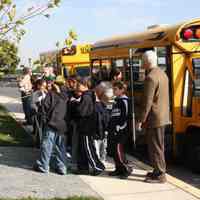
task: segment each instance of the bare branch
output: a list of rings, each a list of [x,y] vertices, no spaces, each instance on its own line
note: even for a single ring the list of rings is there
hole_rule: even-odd
[[[36,7],[31,6],[33,7],[28,8],[26,12],[19,16],[16,16],[15,12],[16,10],[15,9],[16,7],[12,0],[9,0],[5,3],[0,5],[0,41],[3,37],[3,39],[10,35],[10,34],[13,30],[13,33],[11,33],[17,37],[15,38],[20,38],[20,33],[18,27],[23,25],[24,23],[33,18],[41,15],[45,16],[48,18],[49,18],[49,14],[45,14],[46,12],[47,11],[52,8],[57,7],[60,2],[60,0],[46,0],[48,1],[44,4],[40,5]]]

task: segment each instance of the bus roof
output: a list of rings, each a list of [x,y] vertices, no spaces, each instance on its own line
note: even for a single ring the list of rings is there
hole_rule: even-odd
[[[102,51],[114,48],[146,48],[156,46],[165,46],[180,41],[180,33],[183,28],[185,28],[189,27],[193,25],[200,25],[200,18],[178,24],[173,26],[166,25],[162,26],[158,26],[154,28],[149,29],[143,32],[131,34],[112,37],[104,40],[101,40],[93,44],[93,47],[91,52],[91,56],[95,55],[98,51]]]

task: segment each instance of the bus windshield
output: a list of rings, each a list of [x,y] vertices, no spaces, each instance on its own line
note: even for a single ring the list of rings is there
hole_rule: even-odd
[[[89,76],[90,74],[90,70],[89,66],[84,66],[86,67],[77,67],[75,71],[76,71],[76,75],[83,77]]]

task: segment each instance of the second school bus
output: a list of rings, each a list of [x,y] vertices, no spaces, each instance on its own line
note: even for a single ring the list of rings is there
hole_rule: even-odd
[[[85,76],[89,76],[90,72],[89,53],[91,46],[90,44],[77,44],[79,45],[74,45],[69,48],[67,47],[63,48],[61,52],[61,60],[62,68],[61,72],[63,76],[72,75]]]
[[[114,67],[120,68],[123,74],[123,79],[128,83],[134,85],[135,109],[136,116],[138,111],[137,109],[140,103],[140,95],[142,92],[145,73],[141,66],[142,53],[146,50],[153,49],[158,53],[158,66],[162,68],[168,75],[170,87],[170,97],[171,125],[168,127],[166,135],[166,148],[170,150],[170,141],[172,141],[171,145],[174,156],[186,159],[195,170],[200,170],[200,19],[196,19],[171,26],[160,26],[152,27],[145,31],[140,33],[119,36],[99,41],[94,44],[91,53],[90,51],[91,67],[96,69],[95,63],[99,63],[99,70],[91,70],[93,73],[97,71],[99,75],[102,70],[106,70],[109,72]],[[133,83],[130,83],[131,63],[133,66]],[[130,49],[132,49],[133,54],[130,58]],[[108,63],[106,65],[101,63]]]

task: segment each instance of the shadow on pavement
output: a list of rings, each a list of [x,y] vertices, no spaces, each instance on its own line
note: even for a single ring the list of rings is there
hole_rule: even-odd
[[[30,148],[14,147],[0,147],[0,166],[3,165],[11,167],[27,169],[32,169],[33,164],[38,157],[39,153],[39,150],[34,148]]]
[[[199,189],[200,189],[200,174],[194,173],[191,171],[191,169],[184,167],[186,166],[181,165],[169,164],[167,168],[167,173],[172,176],[176,177],[176,178],[181,180],[187,183],[188,184],[190,184],[195,187]]]

